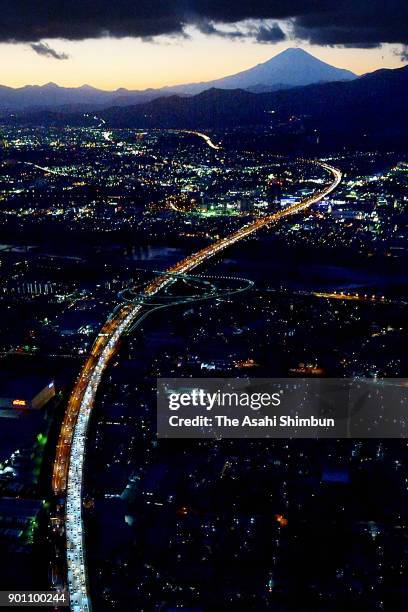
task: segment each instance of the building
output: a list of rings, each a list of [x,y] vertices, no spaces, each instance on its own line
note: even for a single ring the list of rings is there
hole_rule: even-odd
[[[245,213],[252,213],[253,211],[253,202],[250,198],[243,196],[238,200],[238,203],[240,211],[240,212]]]
[[[0,379],[0,411],[16,410],[23,409],[37,410],[42,408],[47,402],[55,396],[55,388],[54,381],[45,380],[42,378],[33,376],[31,377],[25,377],[8,380]]]
[[[277,180],[271,180],[267,187],[267,191],[268,211],[273,212],[277,211],[280,207],[282,196],[282,182]]]

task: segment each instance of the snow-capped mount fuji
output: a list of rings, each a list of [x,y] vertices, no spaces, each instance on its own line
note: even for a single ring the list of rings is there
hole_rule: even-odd
[[[198,93],[208,88],[231,89],[270,90],[295,87],[327,82],[352,80],[357,76],[349,70],[337,68],[317,58],[300,48],[289,48],[270,59],[251,68],[233,75],[214,80],[209,82],[184,85],[171,89],[186,93]]]

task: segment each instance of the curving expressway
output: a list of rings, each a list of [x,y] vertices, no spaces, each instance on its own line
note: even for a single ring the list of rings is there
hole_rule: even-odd
[[[324,169],[332,178],[331,182],[319,191],[299,202],[282,210],[249,223],[234,232],[189,256],[167,270],[167,275],[160,276],[151,282],[144,290],[147,304],[141,300],[136,304],[128,303],[121,306],[110,316],[99,333],[76,381],[65,413],[58,443],[53,473],[53,490],[57,496],[66,496],[66,550],[68,587],[70,595],[71,609],[75,612],[88,612],[91,608],[87,579],[86,558],[84,548],[84,534],[82,518],[82,486],[87,430],[94,401],[103,373],[116,350],[121,336],[130,328],[141,322],[149,308],[148,303],[150,298],[174,282],[173,275],[186,274],[232,245],[251,235],[260,229],[304,210],[321,200],[333,191],[339,184],[342,176],[340,171],[324,162],[311,161]]]
[[[209,136],[203,133],[195,131],[185,130],[184,129],[184,133],[189,133],[203,139],[205,142],[211,149],[218,150],[222,149],[221,145],[217,145],[217,144],[213,142]]]

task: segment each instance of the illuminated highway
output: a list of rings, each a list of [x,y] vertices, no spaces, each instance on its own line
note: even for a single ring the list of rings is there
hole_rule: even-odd
[[[372,295],[359,293],[341,292],[331,291],[333,292],[312,292],[312,295],[316,297],[321,298],[332,300],[351,301],[365,302],[374,303],[392,303],[393,301],[385,298],[385,296],[378,296],[374,294]],[[396,301],[394,299],[394,304]],[[400,303],[400,301],[396,302]]]
[[[365,293],[353,293],[339,290],[327,291],[292,290],[288,291],[287,287],[284,289],[267,289],[268,292],[277,294],[281,293],[286,294],[297,295],[303,297],[312,297],[320,299],[353,302],[361,302],[369,304],[382,305],[391,305],[403,307],[408,306],[408,300],[400,297],[398,298],[392,298],[380,295]]]
[[[66,496],[66,550],[68,574],[68,586],[71,603],[71,609],[75,612],[88,612],[91,608],[87,580],[82,517],[82,485],[87,431],[91,412],[102,375],[117,347],[121,337],[129,328],[134,326],[143,319],[149,309],[148,302],[150,298],[176,281],[174,276],[187,273],[229,247],[254,233],[260,229],[306,209],[321,200],[333,191],[341,181],[341,171],[325,163],[311,161],[332,176],[332,181],[321,190],[299,202],[277,212],[248,223],[238,230],[189,256],[167,270],[165,275],[157,277],[144,290],[146,305],[140,298],[137,304],[128,303],[119,307],[108,319],[99,333],[76,381],[67,407],[58,442],[53,474],[53,490],[57,496]],[[208,145],[216,149],[217,145],[206,139]]]
[[[312,292],[311,295],[318,298],[330,300],[349,301],[368,303],[372,304],[393,305],[399,307],[406,307],[408,304],[408,300],[403,298],[390,298],[383,295],[379,296],[374,294],[352,293],[342,291],[340,292],[332,292],[328,293],[322,292]]]
[[[188,133],[196,136],[202,138],[209,147],[215,150],[221,150],[222,148],[221,146],[214,143],[209,136],[203,133],[195,131],[187,130],[183,130],[184,133]]]
[[[61,171],[52,169],[52,168],[41,166],[37,164],[30,162],[17,162],[29,166],[30,166],[40,170],[48,174],[53,174],[53,175],[66,177],[73,178],[71,174],[65,173]]]

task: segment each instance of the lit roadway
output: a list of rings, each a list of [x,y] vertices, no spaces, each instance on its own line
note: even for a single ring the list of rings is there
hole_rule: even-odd
[[[31,162],[18,162],[25,165],[33,167],[42,171],[45,173],[52,174],[58,176],[63,176],[71,178],[73,178],[72,176],[68,174],[61,171],[55,170],[51,168],[42,166],[39,165]]]
[[[87,579],[82,516],[82,484],[87,430],[94,401],[104,370],[115,352],[121,336],[146,315],[146,306],[140,303],[132,304],[127,303],[115,311],[105,323],[97,337],[77,379],[65,413],[58,443],[53,473],[53,490],[57,496],[66,496],[66,548],[68,575],[68,587],[70,595],[71,609],[75,612],[88,612],[91,608]],[[291,215],[301,212],[321,200],[333,191],[341,181],[341,171],[325,163],[312,161],[332,176],[332,181],[321,190],[299,202],[280,211],[248,223],[236,231],[189,256],[167,270],[168,276],[161,276],[152,281],[144,290],[147,300],[174,282],[174,278],[170,275],[187,273],[227,248],[249,236],[260,229]]]
[[[183,130],[184,133],[187,133],[192,134],[203,139],[207,145],[211,148],[215,150],[219,150],[223,148],[221,146],[214,143],[209,136],[203,133],[195,131],[187,130]]]
[[[312,295],[319,298],[329,299],[333,300],[350,301],[366,302],[375,303],[389,303],[396,302],[396,301],[386,299],[384,295],[380,297],[375,295],[371,295],[358,293],[352,294],[354,293],[337,292],[312,292]],[[399,300],[397,303],[402,303]]]

